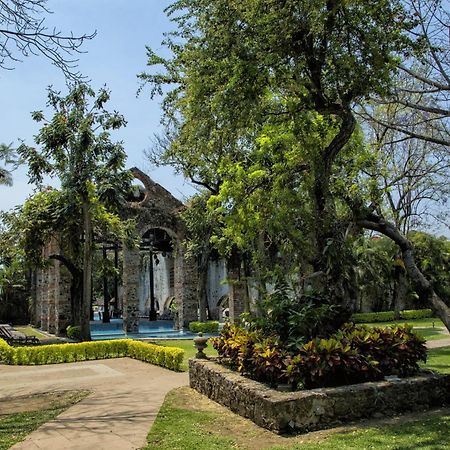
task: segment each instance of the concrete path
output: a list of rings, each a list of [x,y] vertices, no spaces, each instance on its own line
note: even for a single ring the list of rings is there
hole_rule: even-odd
[[[128,358],[116,359],[65,364],[38,366],[0,366],[0,405],[2,398],[53,391],[68,390],[90,390],[92,394],[31,434],[22,442],[15,445],[12,449],[31,450],[43,449],[50,450],[62,449],[79,450],[93,449],[124,450],[138,449],[146,445],[146,437],[168,390],[188,384],[188,373],[177,373]]]
[[[429,349],[445,347],[450,346],[450,337],[449,339],[431,340],[427,341],[426,344],[427,348]]]

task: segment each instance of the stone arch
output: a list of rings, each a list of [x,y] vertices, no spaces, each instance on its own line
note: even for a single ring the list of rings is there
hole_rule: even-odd
[[[190,321],[197,320],[197,300],[196,296],[197,278],[197,265],[195,261],[186,258],[181,243],[185,234],[184,226],[179,217],[179,212],[184,208],[183,204],[165,189],[137,168],[132,168],[131,172],[135,178],[142,182],[145,188],[143,201],[128,203],[124,216],[135,219],[138,233],[141,238],[151,229],[162,229],[171,237],[173,244],[174,266],[174,296],[176,300],[178,313],[176,327],[179,328],[186,327]],[[124,247],[124,328],[126,332],[137,332],[139,324],[139,300],[138,296],[140,263],[139,249],[131,249]]]

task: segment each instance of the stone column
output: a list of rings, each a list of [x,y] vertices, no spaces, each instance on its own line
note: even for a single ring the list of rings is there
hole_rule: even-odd
[[[176,251],[174,265],[174,289],[178,315],[178,320],[175,326],[179,329],[188,326],[190,322],[199,320],[198,319],[197,281],[198,277],[197,264],[194,258],[185,258],[181,247],[178,244]]]
[[[59,281],[56,299],[55,334],[60,335],[66,334],[65,333],[67,326],[71,324],[72,320],[72,314],[70,290],[71,284],[71,276],[67,269],[62,264],[58,262]]]
[[[39,328],[41,327],[42,302],[43,279],[43,273],[42,269],[36,269],[36,279],[35,302],[35,310],[34,325]]]
[[[47,268],[42,270],[42,278],[41,301],[41,310],[40,308],[41,316],[41,329],[44,331],[48,331],[48,310],[49,300],[48,291],[49,269]]]
[[[58,288],[59,279],[58,274],[56,261],[51,261],[51,266],[49,267],[48,274],[48,322],[47,329],[49,333],[54,334],[56,329],[55,323],[56,321],[56,299]]]
[[[129,249],[124,244],[123,253],[123,328],[126,333],[137,333],[139,330],[139,297],[138,293],[139,287],[140,261],[139,249]]]
[[[229,287],[230,285],[229,296],[229,317],[231,323],[240,323],[240,315],[245,312],[246,294],[246,288],[245,283],[241,280],[240,273],[239,269],[231,268],[228,273]]]

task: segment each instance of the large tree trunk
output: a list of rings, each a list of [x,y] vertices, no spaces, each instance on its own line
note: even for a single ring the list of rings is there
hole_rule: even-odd
[[[314,181],[312,189],[312,196],[315,207],[315,221],[314,232],[315,254],[312,264],[315,273],[323,273],[323,292],[336,303],[347,309],[351,307],[348,303],[349,296],[348,288],[345,284],[345,278],[343,272],[344,267],[340,258],[342,254],[345,237],[345,229],[338,223],[334,199],[330,191],[330,182],[334,164],[338,155],[350,139],[355,128],[356,121],[350,109],[345,107],[338,113],[341,120],[338,132],[320,156],[314,161]]]
[[[208,271],[209,259],[209,251],[204,251],[199,258],[198,267],[198,280],[197,291],[199,306],[199,319],[202,323],[207,320],[208,307],[207,288]]]
[[[419,269],[415,261],[413,246],[411,242],[404,236],[401,233],[395,225],[387,221],[383,218],[372,213],[363,213],[357,210],[356,215],[356,222],[364,228],[379,232],[393,240],[399,247],[401,251],[406,270],[415,288],[419,294],[423,294],[428,300],[432,309],[435,313],[442,321],[450,332],[450,309],[436,293],[430,283]]]
[[[89,202],[87,198],[83,198],[82,203],[84,230],[83,262],[83,292],[81,314],[81,336],[82,340],[87,341],[91,340],[90,327],[90,316],[91,308],[92,286],[92,241],[93,237],[92,222]]]

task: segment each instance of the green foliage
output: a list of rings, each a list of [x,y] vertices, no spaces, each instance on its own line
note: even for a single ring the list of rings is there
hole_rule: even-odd
[[[326,337],[347,321],[348,315],[339,306],[335,305],[326,297],[312,294],[296,294],[283,280],[279,279],[275,291],[265,296],[261,309],[257,316],[249,315],[245,317],[249,327],[265,336],[271,336],[278,340],[282,346],[294,350],[304,343],[317,336]]]
[[[12,144],[8,145],[0,144],[0,160],[1,164],[0,169],[0,186],[2,185],[11,186],[13,182],[11,172],[16,169],[21,162],[16,153],[16,150],[12,148]]]
[[[153,158],[163,164],[169,164],[209,192],[208,211],[213,213],[217,226],[210,240],[219,252],[228,257],[236,247],[242,254],[249,254],[261,282],[266,280],[274,266],[283,267],[285,273],[307,273],[315,262],[325,260],[321,267],[332,279],[344,264],[334,256],[342,254],[342,224],[336,219],[334,199],[330,196],[329,181],[338,182],[341,177],[331,173],[338,152],[347,145],[350,160],[353,151],[361,147],[361,133],[339,135],[353,103],[387,90],[399,56],[409,52],[413,46],[406,34],[414,25],[399,0],[386,0],[373,5],[358,1],[315,2],[305,1],[245,0],[240,2],[196,0],[174,1],[166,11],[178,28],[167,35],[164,42],[172,57],[165,59],[148,48],[149,73],[140,74],[143,85],[150,84],[151,96],[163,95],[165,134],[160,141],[162,153]],[[330,147],[338,135],[339,148]]]
[[[66,330],[67,337],[74,340],[78,340],[77,341],[81,339],[81,331],[79,326],[75,326],[69,325]]]
[[[432,284],[436,292],[450,305],[450,240],[443,236],[438,238],[423,232],[410,232],[407,237],[413,242],[417,262],[420,269],[427,278]]]
[[[401,318],[406,320],[415,319],[430,318],[434,317],[433,312],[431,309],[424,309],[422,310],[406,310],[400,311],[400,316]]]
[[[0,338],[0,362],[7,364],[22,365],[35,365],[63,363],[90,360],[105,359],[123,357],[127,356],[136,359],[173,370],[180,371],[184,355],[184,350],[173,347],[165,347],[156,345],[127,339],[104,341],[47,345],[31,347],[12,347]]]
[[[189,330],[194,333],[199,333],[199,332],[211,334],[217,333],[219,328],[219,322],[217,321],[209,321],[205,322],[190,322],[189,325]]]
[[[260,334],[232,325],[226,325],[219,337],[210,340],[217,351],[222,363],[253,379],[274,385],[288,381],[295,387],[300,386],[307,388],[334,386],[379,380],[388,375],[410,376],[419,370],[419,361],[426,361],[426,348],[423,339],[413,332],[411,327],[373,328],[351,325],[345,326],[327,339],[314,339],[294,350],[281,346],[279,342],[272,338],[265,338]]]
[[[384,312],[364,313],[356,313],[351,316],[351,321],[355,323],[366,323],[387,322],[395,320],[395,315],[394,311],[382,311]],[[431,309],[425,309],[421,310],[408,310],[400,311],[400,318],[407,320],[414,319],[429,318],[433,317],[433,313]]]

